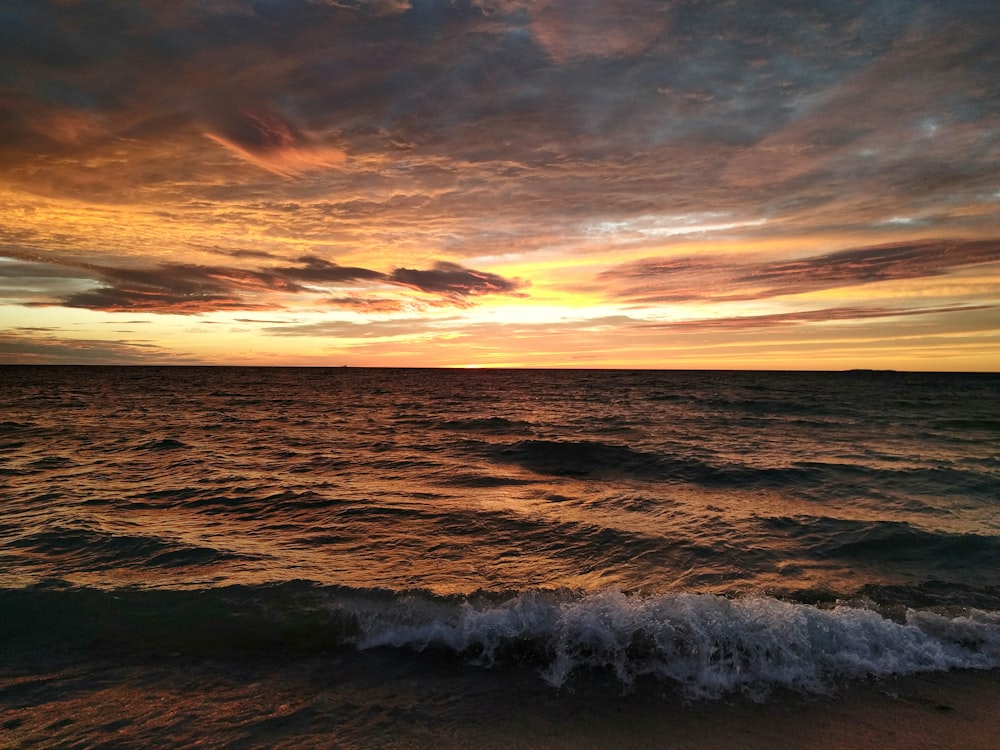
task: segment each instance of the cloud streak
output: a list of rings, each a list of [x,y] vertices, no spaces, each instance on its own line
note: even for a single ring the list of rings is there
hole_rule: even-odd
[[[22,364],[147,364],[151,362],[170,363],[197,363],[197,358],[167,349],[150,342],[137,341],[123,342],[111,339],[98,339],[82,338],[53,334],[41,335],[37,332],[0,332],[0,357],[4,362]]]
[[[66,268],[39,263],[15,264],[16,273],[40,277],[90,279],[99,282],[100,286],[76,292],[57,300],[33,300],[25,304],[39,306],[56,304],[66,307],[115,312],[139,312],[189,314],[223,311],[280,309],[283,305],[278,296],[311,294],[324,295],[332,288],[352,288],[362,286],[402,287],[436,297],[440,303],[466,307],[471,304],[468,298],[490,295],[517,295],[526,282],[442,261],[429,270],[398,268],[389,273],[364,268],[343,266],[315,256],[301,256],[297,265],[248,268],[231,266],[164,263],[156,266],[135,268],[64,261]],[[359,309],[372,313],[396,312],[404,308],[403,302],[376,294],[372,297],[335,297],[316,301],[335,308]]]
[[[615,287],[615,295],[631,303],[758,300],[844,287],[939,276],[960,268],[1000,262],[1000,240],[954,241],[935,240],[905,242],[845,249],[819,255],[783,260],[748,260],[740,255],[696,256],[640,260],[605,271],[598,278]]]
[[[885,308],[843,307],[818,309],[794,312],[701,319],[663,323],[643,323],[636,326],[642,329],[676,333],[702,333],[712,331],[724,331],[739,332],[818,323],[834,323],[848,321],[862,321],[879,318],[902,318],[914,316],[933,316],[951,313],[966,313],[1000,309],[1000,305],[954,305],[937,307],[905,307]]]

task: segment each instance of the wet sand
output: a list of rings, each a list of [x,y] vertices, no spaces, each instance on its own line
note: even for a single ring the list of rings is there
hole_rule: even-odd
[[[962,671],[851,685],[828,697],[773,696],[762,704],[742,698],[680,704],[674,699],[644,695],[610,698],[596,711],[589,700],[574,709],[572,696],[563,696],[552,714],[560,718],[540,719],[545,712],[533,711],[536,724],[533,728],[514,721],[489,733],[478,733],[455,746],[550,748],[665,748],[679,750],[718,748],[741,750],[791,748],[920,750],[934,748],[962,748],[966,750],[994,750],[1000,746],[1000,673]]]
[[[681,700],[661,684],[648,682],[625,694],[609,680],[577,681],[573,690],[553,690],[528,670],[480,670],[421,655],[374,653],[243,663],[158,660],[141,664],[63,665],[50,671],[0,675],[0,748],[94,747],[182,747],[477,748],[661,748],[678,750],[792,748],[908,750],[939,748],[990,750],[1000,747],[1000,672],[959,671],[847,685],[828,697],[777,693],[760,704],[742,696],[695,702]]]

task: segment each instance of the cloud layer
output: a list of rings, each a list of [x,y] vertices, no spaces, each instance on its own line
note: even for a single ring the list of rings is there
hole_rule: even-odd
[[[863,3],[589,0],[40,0],[6,4],[0,18],[0,299],[7,333],[23,342],[33,327],[55,326],[67,340],[107,341],[100,315],[160,316],[153,345],[178,351],[254,350],[267,363],[298,354],[277,346],[277,310],[321,340],[366,341],[351,351],[372,361],[523,363],[656,363],[667,334],[696,329],[720,343],[737,328],[814,334],[821,320],[856,323],[894,352],[891,324],[910,331],[921,320],[942,332],[927,347],[926,364],[950,345],[970,353],[961,366],[1000,369],[1000,355],[981,355],[1000,295],[1000,55],[1000,7],[994,0],[879,0]],[[757,352],[734,347],[726,366],[767,361],[784,347],[769,338]],[[609,352],[579,350],[578,331]],[[166,319],[176,314],[206,318],[204,327]],[[122,333],[115,356],[129,358],[131,339]],[[392,331],[393,346],[377,349],[381,330]],[[413,348],[397,345],[409,329]]]

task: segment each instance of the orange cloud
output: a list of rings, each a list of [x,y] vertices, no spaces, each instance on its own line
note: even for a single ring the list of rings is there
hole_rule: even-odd
[[[73,145],[79,144],[86,140],[100,136],[105,134],[105,129],[100,120],[94,113],[83,110],[61,107],[50,107],[41,112],[36,112],[33,124],[37,130],[52,139],[61,143]]]
[[[208,138],[223,146],[247,161],[280,176],[295,176],[314,169],[325,169],[340,166],[346,159],[346,154],[339,148],[316,143],[274,113],[263,110],[235,109],[216,114],[214,128],[205,133]]]
[[[531,28],[535,37],[555,62],[560,63],[587,57],[613,58],[641,53],[665,28],[666,22],[662,8],[653,3],[629,4],[625,8],[619,3],[606,0],[547,0],[531,5]]]

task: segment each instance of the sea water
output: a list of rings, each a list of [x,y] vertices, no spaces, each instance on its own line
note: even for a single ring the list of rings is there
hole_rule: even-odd
[[[421,716],[428,740],[459,711],[445,696],[578,691],[596,700],[651,685],[687,700],[743,694],[771,701],[776,690],[826,694],[846,682],[926,671],[1000,668],[1000,376],[970,374],[575,371],[16,366],[0,368],[0,705],[12,711],[3,726],[26,744],[145,742],[167,730],[210,745],[257,737],[369,746],[415,720],[376,702],[371,693],[389,682]],[[204,717],[206,685],[214,685],[211,723]],[[121,716],[102,722],[100,705],[111,701]],[[278,705],[294,718],[267,725]]]

